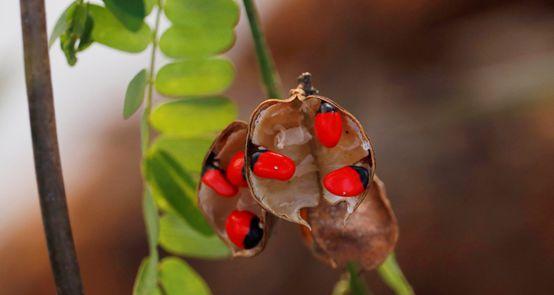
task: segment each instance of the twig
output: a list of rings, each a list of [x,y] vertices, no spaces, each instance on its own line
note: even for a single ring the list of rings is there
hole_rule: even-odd
[[[319,92],[314,86],[313,88],[312,80],[312,76],[309,72],[305,72],[300,75],[297,79],[298,83],[299,83],[297,87],[298,89],[302,89],[307,96],[310,95],[316,94]]]
[[[280,81],[279,76],[275,68],[273,60],[270,51],[268,47],[261,27],[257,10],[254,0],[244,0],[244,6],[249,22],[252,34],[259,66],[266,93],[270,98],[282,98],[282,94],[280,90]]]
[[[158,45],[158,35],[161,16],[161,13],[163,9],[163,0],[158,0],[157,3],[158,7],[156,13],[154,28],[152,34],[152,47],[150,56],[150,60],[148,72],[148,84],[145,102],[145,107],[142,115],[141,122],[141,142],[142,154],[144,155],[149,147],[150,141],[150,125],[148,121],[150,115],[152,104],[152,99],[154,87],[154,80],[155,66],[156,56]]]
[[[36,175],[43,222],[48,248],[51,266],[54,276],[58,295],[73,295],[84,294],[70,224],[66,200],[58,146],[48,50],[44,0],[20,0],[26,81]]]

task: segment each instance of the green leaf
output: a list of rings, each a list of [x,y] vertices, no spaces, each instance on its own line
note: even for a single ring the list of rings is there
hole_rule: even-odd
[[[168,257],[163,259],[160,265],[160,272],[159,279],[164,291],[168,295],[210,295],[211,293],[210,289],[201,277],[184,261],[175,257]]]
[[[153,9],[156,4],[157,4],[157,0],[144,0],[145,9],[146,15],[149,15]]]
[[[133,53],[137,53],[145,50],[152,40],[152,35],[150,29],[143,21],[140,28],[136,33],[129,30],[109,11],[105,8],[97,5],[89,5],[89,10],[94,20],[94,27],[92,33],[92,38],[97,42],[115,49]]]
[[[232,28],[213,28],[198,26],[173,26],[164,32],[160,40],[160,50],[167,56],[175,58],[207,56],[222,53],[231,48],[235,40],[235,35]]]
[[[197,182],[171,155],[164,151],[159,150],[158,153],[160,157],[165,163],[185,185],[186,188],[195,190],[192,194],[187,194],[192,200],[195,205],[197,205],[197,200],[195,196],[197,186]]]
[[[209,97],[207,98],[200,98],[182,99],[171,101],[158,105],[152,112],[150,116],[151,125],[159,131],[167,135],[172,135],[186,137],[192,137],[204,134],[210,132],[218,131],[224,128],[237,117],[237,108],[229,99],[222,97]]]
[[[145,4],[143,0],[103,0],[107,9],[128,29],[134,32],[140,30],[146,13]]]
[[[148,152],[144,162],[144,168],[147,181],[151,188],[154,195],[161,196],[171,207],[178,214],[183,218],[197,231],[206,236],[213,235],[213,232],[196,206],[196,187],[194,186],[194,181],[179,164],[166,153],[155,149]]]
[[[126,119],[132,116],[138,109],[142,103],[144,99],[145,90],[147,85],[147,70],[143,69],[132,78],[128,85],[126,92],[123,113],[124,118]]]
[[[143,212],[146,228],[150,251],[152,252],[156,251],[156,249],[158,242],[160,228],[158,211],[156,205],[149,189],[147,187],[144,192],[143,203]]]
[[[208,1],[204,0],[167,0],[164,9],[166,15],[172,23],[180,25],[198,25],[212,28],[215,27],[225,27],[232,28],[238,23],[239,17],[239,6],[232,0],[212,0]]]
[[[82,51],[89,47],[94,41],[92,38],[92,31],[94,26],[94,22],[92,16],[88,13],[86,18],[85,25],[78,44],[77,51]]]
[[[69,65],[73,65],[76,64],[77,60],[76,54],[90,45],[92,41],[90,37],[90,33],[93,23],[89,14],[89,6],[85,3],[77,3],[76,1],[75,5],[70,6],[65,17],[66,19],[66,28],[60,36],[60,46],[64,54]]]
[[[228,88],[232,83],[234,76],[234,68],[231,62],[225,59],[215,58],[205,59],[186,60],[165,65],[159,71],[156,78],[156,89],[162,94],[175,97],[184,96],[202,96],[219,94]]]
[[[49,39],[48,46],[51,47],[60,36],[62,34],[66,31],[69,25],[68,17],[72,12],[77,4],[78,3],[74,2],[69,6],[68,6],[60,16],[57,21],[54,27]]]
[[[142,262],[139,268],[135,281],[133,289],[133,295],[152,295],[159,294],[157,289],[158,267],[158,259],[157,253],[152,256],[145,258]]]
[[[162,150],[166,152],[188,171],[192,173],[200,173],[202,169],[202,162],[210,146],[212,141],[208,139],[198,138],[183,138],[160,135],[152,145],[155,148]]]
[[[229,257],[231,253],[228,247],[215,235],[208,237],[202,235],[197,232],[184,220],[178,216],[170,213],[163,216],[160,220],[160,246],[165,250],[171,253],[179,255],[205,259],[220,259]]]

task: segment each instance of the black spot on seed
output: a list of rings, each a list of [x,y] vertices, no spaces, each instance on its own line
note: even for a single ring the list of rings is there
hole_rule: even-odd
[[[257,216],[251,219],[249,231],[244,240],[244,243],[245,249],[251,249],[257,246],[262,239],[263,237],[263,230],[260,225],[260,220]]]
[[[330,103],[324,102],[322,101],[319,108],[318,113],[336,112],[336,108],[332,105]]]
[[[359,176],[364,188],[367,188],[369,180],[369,174],[368,170],[362,167],[358,166],[349,166],[352,168],[357,172]]]
[[[216,159],[216,156],[214,152],[211,152],[206,160],[204,167],[202,167],[201,175],[205,175],[203,174],[209,169],[219,169],[219,161],[220,160]]]
[[[267,149],[263,147],[257,147],[257,151],[252,154],[250,164],[250,168],[253,172],[254,168],[254,166],[258,159],[260,155],[268,151],[267,150]]]

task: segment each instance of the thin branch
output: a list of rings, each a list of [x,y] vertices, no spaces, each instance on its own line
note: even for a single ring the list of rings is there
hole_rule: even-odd
[[[282,98],[282,96],[279,76],[275,68],[273,60],[270,51],[268,47],[261,27],[257,10],[254,0],[244,0],[244,5],[249,22],[252,34],[259,66],[266,93],[271,98]]]
[[[152,100],[154,88],[154,77],[155,69],[156,57],[158,46],[158,35],[163,4],[162,0],[158,0],[157,3],[158,7],[156,13],[155,23],[152,35],[152,47],[150,56],[150,60],[148,72],[148,85],[147,89],[145,107],[142,115],[141,122],[141,141],[142,153],[144,154],[148,148],[150,143],[150,125],[148,121],[150,114],[152,106]]]
[[[44,1],[40,0],[20,0],[26,81],[36,175],[43,222],[51,265],[55,280],[58,295],[73,295],[84,294],[69,219],[58,147],[48,49]]]
[[[404,275],[401,269],[396,260],[394,253],[391,253],[387,258],[383,264],[377,269],[379,274],[384,282],[398,295],[413,295],[414,291]]]

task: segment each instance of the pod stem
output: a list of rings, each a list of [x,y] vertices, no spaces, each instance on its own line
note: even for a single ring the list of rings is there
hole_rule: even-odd
[[[254,0],[243,0],[245,9],[248,19],[255,47],[256,54],[266,94],[271,98],[282,98],[281,85],[279,75],[275,68],[274,62],[270,51],[267,45],[265,37],[261,27],[257,10]]]
[[[314,86],[313,88],[312,80],[312,76],[309,72],[305,72],[300,75],[297,79],[298,83],[297,89],[300,89],[304,91],[305,95],[311,95],[316,94],[319,92]]]
[[[379,266],[377,270],[380,276],[385,283],[398,295],[413,295],[414,291],[404,275],[395,257],[395,253],[391,253],[387,258],[383,264]]]
[[[44,0],[20,0],[26,83],[35,168],[43,225],[46,238],[51,267],[54,277],[57,293],[61,295],[76,295],[83,294],[83,289],[69,217],[58,145],[49,56],[48,51]]]

